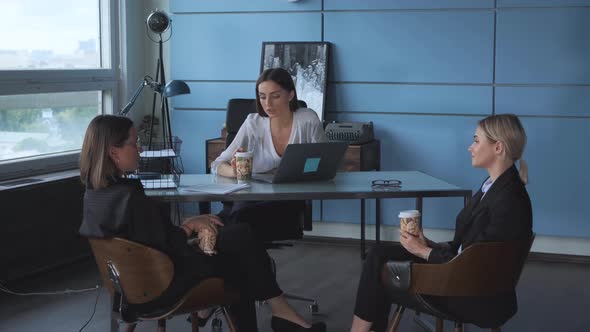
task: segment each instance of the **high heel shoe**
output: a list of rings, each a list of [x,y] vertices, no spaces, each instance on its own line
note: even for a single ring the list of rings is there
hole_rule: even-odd
[[[271,321],[271,327],[274,332],[326,332],[326,324],[323,322],[314,323],[310,328],[305,328],[297,324],[279,317],[272,316]]]

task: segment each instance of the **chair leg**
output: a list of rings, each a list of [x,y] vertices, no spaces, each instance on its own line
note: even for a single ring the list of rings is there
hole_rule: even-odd
[[[226,307],[222,307],[223,313],[224,316],[228,325],[230,332],[237,332],[237,330],[229,312]]]
[[[157,323],[158,326],[157,331],[158,332],[166,332],[166,320],[165,318],[163,319],[159,319]]]
[[[461,332],[465,331],[463,329],[463,323],[461,322],[455,322],[455,325],[454,332]]]
[[[198,323],[199,319],[198,318],[198,314],[197,312],[193,312],[192,314],[191,312],[191,322],[192,332],[197,332],[199,331],[199,327]]]
[[[133,332],[135,329],[137,325],[138,324],[135,323],[131,324],[127,324],[125,331],[126,332]]]
[[[438,332],[443,332],[443,328],[444,322],[442,318],[436,317],[436,322],[435,331]]]
[[[401,321],[402,316],[405,308],[401,306],[398,305],[395,311],[394,315],[391,320],[388,327],[387,332],[396,332],[398,326]]]

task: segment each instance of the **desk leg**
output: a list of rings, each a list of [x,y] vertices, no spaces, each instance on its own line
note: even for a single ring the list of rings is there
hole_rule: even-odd
[[[209,202],[199,202],[199,214],[210,214],[211,212],[211,203]]]
[[[365,199],[361,199],[361,242],[360,247],[361,245],[361,250],[360,255],[361,253],[361,259],[364,260],[366,256],[365,239],[365,210],[366,206],[364,205],[366,204]]]
[[[375,210],[376,208],[375,217],[375,222],[376,232],[375,236],[376,242],[378,245],[380,242],[380,235],[381,217],[380,200],[378,197],[375,201]]]
[[[416,201],[415,206],[416,210],[417,210],[421,213],[419,214],[424,214],[422,213],[423,205],[423,198],[421,197],[416,197]],[[423,216],[422,219],[423,220],[424,220]]]

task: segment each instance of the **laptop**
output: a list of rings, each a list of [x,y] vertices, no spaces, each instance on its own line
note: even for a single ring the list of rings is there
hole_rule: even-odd
[[[272,173],[256,173],[251,176],[255,180],[270,183],[281,183],[330,180],[334,178],[341,161],[348,146],[348,142],[328,142],[324,143],[313,143],[289,144],[286,148],[278,168]]]

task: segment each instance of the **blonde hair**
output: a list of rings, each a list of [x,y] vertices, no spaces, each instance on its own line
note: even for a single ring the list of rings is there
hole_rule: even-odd
[[[494,142],[501,141],[504,146],[505,156],[513,162],[519,161],[519,174],[522,181],[526,184],[528,183],[528,165],[522,158],[527,141],[527,137],[523,126],[518,117],[513,114],[501,114],[489,116],[479,121],[478,125],[485,134],[487,138]]]
[[[115,178],[118,174],[118,170],[116,165],[109,155],[109,149],[114,146],[118,147],[123,146],[124,142],[129,138],[129,129],[133,126],[133,122],[126,117],[114,115],[97,115],[90,123],[86,131],[80,155],[80,175],[82,183],[95,189],[99,189],[108,186],[110,178]]]

